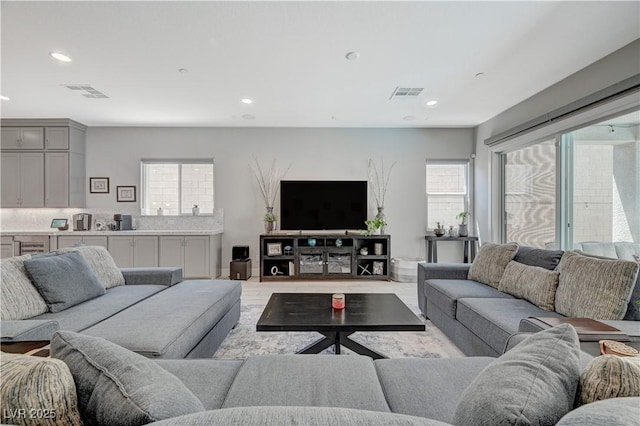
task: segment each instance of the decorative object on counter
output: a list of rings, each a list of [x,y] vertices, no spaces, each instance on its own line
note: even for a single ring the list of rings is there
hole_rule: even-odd
[[[380,233],[384,235],[386,224],[387,226],[384,210],[385,198],[391,173],[392,170],[396,163],[397,162],[393,162],[388,170],[385,170],[384,160],[382,157],[379,169],[371,158],[368,162],[368,173],[369,181],[374,199],[375,199],[378,212],[376,218],[380,220],[382,224]]]
[[[273,215],[273,211],[280,186],[280,181],[286,174],[292,165],[290,164],[282,174],[278,168],[276,160],[273,160],[269,168],[265,170],[260,164],[256,157],[253,155],[254,164],[250,164],[256,178],[267,212],[265,216],[265,228],[266,232],[270,232],[275,229],[275,216]],[[268,222],[267,218],[269,215],[273,216],[273,220]],[[271,230],[266,230],[267,226],[271,227]],[[269,226],[267,222],[271,223]]]
[[[289,245],[288,245],[284,247],[284,254],[287,255],[292,255],[293,253],[293,247]]]
[[[281,274],[281,273],[278,267],[276,266],[272,266],[270,270],[271,274],[274,276]]]
[[[269,256],[273,256],[282,255],[282,244],[280,243],[267,243],[267,255]]]
[[[106,231],[107,229],[106,222],[103,220],[96,220],[95,223],[95,230],[100,231]]]
[[[369,270],[369,265],[367,264],[365,265],[358,265],[360,270],[359,276],[360,275],[371,275],[371,273]]]
[[[384,264],[383,262],[375,261],[373,263],[373,275],[382,275],[384,270]]]
[[[437,227],[433,230],[434,234],[438,237],[440,237],[444,236],[445,232],[445,230],[439,221],[438,223],[437,221]]]
[[[109,177],[89,177],[90,184],[89,185],[90,189],[90,193],[107,194],[110,192],[109,181]]]
[[[382,235],[384,227],[386,224],[383,219],[376,217],[373,219],[369,219],[365,221],[366,227],[367,225],[367,230],[365,231],[365,235]]]
[[[458,226],[458,234],[460,237],[464,237],[468,236],[468,229],[467,222],[469,215],[469,211],[465,211],[460,213],[455,218],[460,219],[461,223]]]
[[[86,231],[91,230],[92,220],[92,214],[80,213],[72,216],[74,231]]]
[[[64,218],[66,219],[53,219],[51,223],[51,228],[57,228],[57,229],[62,231],[67,230],[69,229],[68,220],[68,219]]]
[[[316,239],[314,238],[310,238],[307,240],[307,244],[311,247],[315,247],[316,245]]]
[[[193,208],[192,209],[192,215],[194,216],[198,216],[200,212],[200,210],[198,204],[194,204]]]
[[[342,247],[343,241],[342,243],[342,239],[338,238],[335,241],[335,246],[338,247]]]
[[[277,218],[273,213],[273,207],[267,207],[267,212],[264,217],[265,232],[270,233],[276,230],[276,224]]]
[[[117,202],[136,202],[136,186],[117,186]]]
[[[374,254],[378,256],[382,255],[383,245],[382,243],[375,243],[374,246]]]
[[[114,214],[113,218],[115,223],[115,230],[118,231],[123,231],[132,230],[132,217],[131,215],[121,214]]]
[[[162,207],[159,207],[157,210],[157,214],[158,216],[162,216],[163,215],[163,211]]]
[[[345,296],[344,294],[338,294],[338,293],[332,295],[332,308],[335,309],[339,310],[344,309],[346,305],[346,301]]]
[[[368,248],[366,247],[362,247],[359,252],[360,252],[360,254],[364,256],[368,255]]]

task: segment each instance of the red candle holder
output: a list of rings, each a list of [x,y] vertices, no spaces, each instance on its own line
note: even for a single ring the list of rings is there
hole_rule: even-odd
[[[346,305],[345,295],[343,294],[333,294],[332,297],[332,308],[337,309],[344,309]]]

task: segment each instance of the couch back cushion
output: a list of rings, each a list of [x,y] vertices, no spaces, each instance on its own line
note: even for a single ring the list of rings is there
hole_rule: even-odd
[[[121,271],[117,266],[111,255],[106,248],[99,246],[75,246],[57,250],[56,253],[60,254],[75,251],[80,252],[85,258],[92,269],[100,279],[106,289],[125,284],[125,280]]]
[[[33,258],[24,261],[24,265],[33,283],[46,302],[51,312],[59,312],[80,303],[105,294],[106,290],[83,256],[76,251],[55,256]]]
[[[517,253],[513,260],[522,264],[544,268],[548,270],[555,270],[561,259],[564,251],[560,250],[555,250],[541,249],[528,246],[519,246]]]
[[[468,279],[477,281],[491,286],[497,288],[504,272],[508,264],[514,257],[518,249],[518,245],[514,243],[502,244],[486,243],[481,246],[478,254],[470,267],[468,275]]]
[[[204,411],[202,403],[178,378],[162,368],[153,361],[104,339],[67,331],[61,331],[54,334],[51,343],[51,356],[65,362],[71,371],[77,388],[79,408],[84,420],[88,424],[114,425],[118,424],[139,425],[192,413]]]
[[[549,311],[554,311],[555,303],[555,295],[559,281],[559,272],[545,269],[541,267],[525,265],[514,260],[508,264],[498,286],[498,290],[529,301],[542,309]]]
[[[569,251],[564,254],[558,268],[560,275],[559,285],[556,293],[555,308],[556,312],[569,317],[584,317],[599,320],[620,320],[624,318],[631,295],[635,285],[639,267],[637,263],[623,260],[601,259],[585,256]]]
[[[580,375],[580,354],[578,336],[572,326],[564,324],[532,335],[488,365],[462,393],[452,423],[458,425],[553,425],[573,408]]]
[[[28,276],[24,264],[25,260],[31,259],[30,255],[0,259],[0,277],[1,281],[0,310],[0,318],[3,320],[18,320],[30,318],[48,312],[47,304],[38,291],[33,285]]]

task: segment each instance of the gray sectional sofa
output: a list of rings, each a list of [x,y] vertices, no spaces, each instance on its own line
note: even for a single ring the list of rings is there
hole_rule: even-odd
[[[211,356],[240,318],[241,284],[236,281],[212,280],[182,280],[182,270],[178,268],[140,268],[118,269],[106,250],[99,247],[79,247],[46,254],[44,260],[53,259],[71,251],[79,251],[85,257],[104,288],[98,289],[101,294],[56,312],[42,298],[24,265],[31,260],[31,255],[2,260],[2,307],[1,336],[3,345],[20,342],[49,340],[56,330],[67,330],[103,338],[150,358],[205,358]],[[65,287],[75,277],[66,275],[61,283]],[[45,262],[42,273],[47,276],[49,267]],[[62,295],[65,299],[74,295]]]
[[[503,352],[506,343],[511,335],[521,332],[535,332],[547,328],[544,324],[528,317],[559,317],[564,316],[555,309],[545,310],[524,298],[514,296],[491,286],[469,278],[470,264],[434,264],[418,264],[417,285],[418,302],[421,312],[439,328],[468,356],[496,356]],[[635,285],[627,303],[624,319],[618,320],[608,320],[597,318],[627,333],[632,339],[631,345],[640,349],[640,315],[635,301],[640,299],[640,274],[636,274]],[[520,247],[513,258],[515,262],[551,271],[555,270],[564,255],[563,251]],[[585,243],[583,248],[595,255],[616,253],[615,245],[604,243],[607,247],[593,243]],[[597,354],[597,344],[583,343],[582,348],[593,355]],[[637,245],[625,244],[621,251],[631,257],[631,251],[638,250]]]

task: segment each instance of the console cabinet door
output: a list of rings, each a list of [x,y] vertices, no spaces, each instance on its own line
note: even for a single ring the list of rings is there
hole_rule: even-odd
[[[74,245],[82,242],[82,237],[76,236],[58,236],[57,239],[57,245],[58,249],[75,246]]]
[[[184,269],[184,236],[161,236],[159,246],[159,267],[183,267],[183,275],[186,276]]]
[[[45,153],[45,207],[69,207],[69,153]]]
[[[82,243],[88,246],[100,246],[108,249],[107,236],[57,236],[57,247],[60,248],[71,247],[79,243]]]
[[[210,242],[208,236],[185,236],[184,272],[185,276],[193,278],[203,278],[210,277],[210,260],[209,256]]]
[[[130,268],[134,266],[134,237],[128,236],[108,236],[108,250],[116,264],[120,268]]]
[[[158,246],[158,238],[154,236],[135,236],[133,243],[133,263],[134,267],[158,267],[158,262],[159,251]]]

